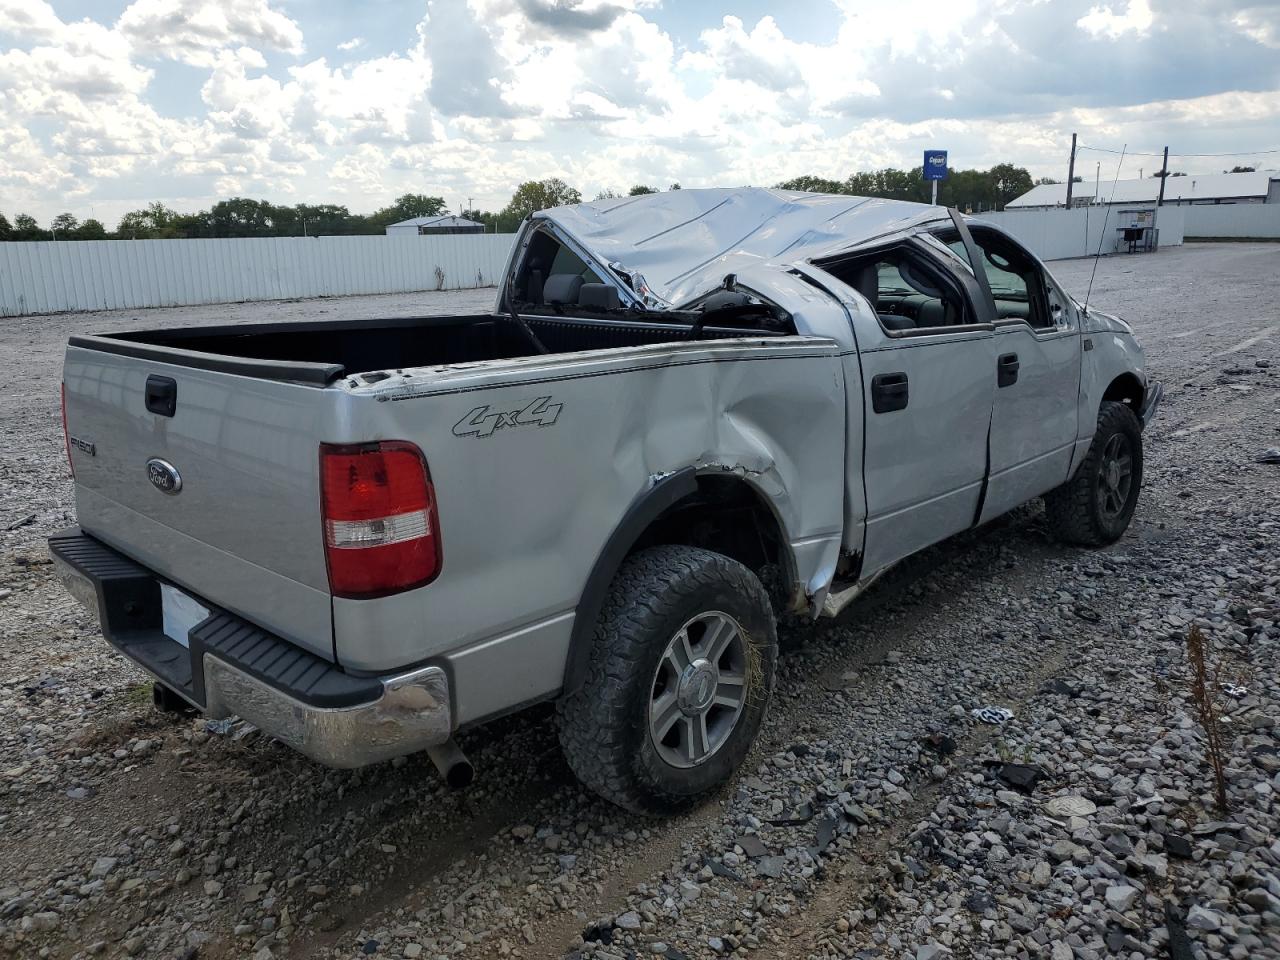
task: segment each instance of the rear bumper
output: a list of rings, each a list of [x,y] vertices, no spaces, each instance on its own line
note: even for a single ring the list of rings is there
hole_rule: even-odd
[[[1159,404],[1163,396],[1164,389],[1161,381],[1150,381],[1147,386],[1140,417],[1144,430],[1154,417]]]
[[[285,744],[329,767],[352,768],[410,753],[447,741],[453,729],[448,677],[439,666],[429,666],[387,676],[357,677],[254,625],[208,604],[209,616],[188,631],[186,646],[163,634],[160,577],[73,527],[50,538],[49,547],[57,571],[70,593],[97,614],[105,639],[159,681],[211,717],[241,716]]]

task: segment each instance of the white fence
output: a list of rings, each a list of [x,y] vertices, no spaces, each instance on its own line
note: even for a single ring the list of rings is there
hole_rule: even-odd
[[[1134,210],[1151,208],[1115,206],[1108,210],[1105,205],[1085,208],[1038,210],[1009,210],[976,215],[1008,232],[1044,261],[1096,255],[1100,249],[1103,254],[1115,253],[1124,248],[1122,228],[1132,223]],[[1161,248],[1183,244],[1184,213],[1192,207],[1160,207],[1157,224]]]
[[[1260,204],[1199,204],[1182,207],[1186,218],[1185,236],[1199,238],[1280,239],[1280,204],[1274,203]]]
[[[454,289],[494,285],[505,266],[514,235],[395,236],[0,243],[0,316],[61,312]],[[1121,227],[1130,222],[1132,210],[1117,204],[1108,214],[1105,207],[988,213],[979,216],[1003,228],[1045,260],[1088,256],[1122,250]],[[1280,239],[1280,204],[1162,206],[1157,217],[1162,248],[1182,244],[1183,236]]]
[[[470,288],[494,285],[502,273],[513,241],[512,234],[390,237],[368,236],[310,238],[277,238],[68,241],[0,243],[0,316],[77,311]]]

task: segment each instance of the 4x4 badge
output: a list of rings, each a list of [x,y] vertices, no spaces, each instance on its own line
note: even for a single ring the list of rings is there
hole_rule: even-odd
[[[494,410],[487,404],[474,408],[458,421],[452,429],[454,435],[460,437],[488,437],[498,430],[514,427],[528,426],[547,427],[555,424],[562,410],[562,403],[552,403],[552,397],[539,397],[519,409],[502,411]]]

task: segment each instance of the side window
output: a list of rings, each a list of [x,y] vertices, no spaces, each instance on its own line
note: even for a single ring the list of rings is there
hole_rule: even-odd
[[[889,250],[877,255],[821,264],[822,268],[863,295],[874,307],[882,327],[891,335],[918,330],[938,330],[973,323],[974,319],[969,303],[957,285],[944,271],[921,256],[904,250]]]
[[[987,276],[995,304],[997,317],[1001,319],[1022,319],[1034,328],[1047,328],[1053,325],[1046,297],[1046,287],[1042,272],[1035,260],[1019,247],[1002,236],[977,228],[972,235],[982,254],[982,265]],[[963,242],[955,238],[947,245],[964,256]]]
[[[1046,277],[1045,288],[1049,311],[1049,320],[1051,325],[1070,322],[1067,307],[1070,301],[1066,294],[1060,289],[1052,278]]]
[[[582,275],[585,283],[600,283],[600,279],[590,267],[571,248],[561,245],[557,250],[551,265],[550,275]]]
[[[516,298],[527,304],[541,305],[546,302],[576,303],[582,284],[603,282],[584,260],[546,231],[538,231],[531,239],[516,279]]]

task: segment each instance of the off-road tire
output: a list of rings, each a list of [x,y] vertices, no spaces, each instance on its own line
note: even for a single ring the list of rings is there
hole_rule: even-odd
[[[568,764],[582,783],[606,799],[630,811],[656,816],[673,814],[697,805],[728,782],[747,754],[764,717],[773,684],[777,652],[776,630],[769,598],[759,579],[743,565],[723,555],[692,547],[666,545],[645,549],[626,560],[611,585],[596,627],[588,672],[582,687],[561,699],[557,706],[559,737]],[[711,610],[724,612],[738,621],[748,648],[748,697],[734,728],[721,747],[701,764],[679,769],[662,759],[649,734],[648,712],[655,671],[669,641],[690,618]]]
[[[1049,530],[1056,539],[1068,544],[1097,547],[1113,543],[1123,535],[1131,520],[1138,500],[1143,473],[1142,429],[1139,420],[1130,406],[1120,402],[1105,401],[1101,404],[1096,431],[1085,459],[1071,480],[1044,496]],[[1099,480],[1105,450],[1116,433],[1126,437],[1133,455],[1130,487],[1122,511],[1113,517],[1104,512]]]

